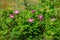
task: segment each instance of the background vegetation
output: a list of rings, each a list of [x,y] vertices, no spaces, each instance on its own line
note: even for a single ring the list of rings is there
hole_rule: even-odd
[[[17,0],[19,1],[15,0],[0,0],[0,40],[60,40],[60,0]],[[31,20],[33,21],[30,21]]]

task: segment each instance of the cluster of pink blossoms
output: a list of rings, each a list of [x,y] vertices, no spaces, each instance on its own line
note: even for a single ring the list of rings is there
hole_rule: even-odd
[[[28,21],[29,22],[33,22],[35,20],[33,18],[29,18]],[[19,11],[17,10],[13,12],[16,14],[19,14]],[[10,14],[10,18],[14,18],[14,15],[12,14]],[[40,14],[39,19],[42,20],[43,18],[42,14],[41,16]],[[30,11],[33,13],[35,13],[35,10]]]
[[[32,22],[35,20],[33,18],[28,18],[30,19],[27,21]],[[43,16],[41,14],[39,17],[40,20],[43,20]]]
[[[15,14],[19,14],[19,11],[17,10],[14,11]],[[12,14],[10,14],[10,18],[14,18],[14,15]]]
[[[40,19],[42,22],[43,18],[43,15],[39,15],[38,19],[39,17],[39,21]],[[35,20],[33,18],[29,18],[28,21],[29,22],[33,22]],[[15,14],[19,14],[19,11],[17,10],[14,11]],[[12,14],[10,14],[10,18],[14,18],[14,15]],[[34,13],[37,11],[33,10],[30,12]],[[56,19],[54,18],[51,19],[52,21]]]
[[[33,18],[29,18],[28,21],[29,22],[33,22],[35,20]],[[43,15],[39,15],[39,19],[42,20],[43,20]],[[34,13],[37,11],[33,10],[30,12]]]

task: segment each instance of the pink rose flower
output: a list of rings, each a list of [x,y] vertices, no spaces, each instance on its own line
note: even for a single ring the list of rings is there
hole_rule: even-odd
[[[19,11],[17,10],[13,13],[18,14],[19,14]]]
[[[32,13],[35,13],[35,10],[32,10]]]
[[[43,20],[43,16],[41,14],[39,17],[40,20]]]
[[[14,15],[10,14],[10,18],[14,18]]]
[[[33,22],[34,20],[35,19],[31,18],[27,21],[29,22]]]

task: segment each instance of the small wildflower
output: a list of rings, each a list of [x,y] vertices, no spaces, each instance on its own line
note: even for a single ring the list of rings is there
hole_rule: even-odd
[[[42,14],[41,16],[40,14],[39,19],[42,20],[43,18]]]
[[[31,18],[27,21],[29,22],[33,22],[34,20],[35,19]]]
[[[35,13],[35,10],[32,10],[32,13]]]
[[[10,14],[10,18],[14,18],[14,15]]]
[[[56,18],[51,18],[52,21],[56,20],[54,19]]]
[[[17,10],[13,13],[18,14],[19,14],[19,11]]]

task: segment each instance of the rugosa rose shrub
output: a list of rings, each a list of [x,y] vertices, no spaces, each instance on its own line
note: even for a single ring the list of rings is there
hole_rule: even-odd
[[[60,25],[57,15],[58,14],[56,10],[56,8],[54,8],[53,4],[52,4],[48,2],[45,2],[41,3],[43,2],[38,2],[38,5],[36,6],[34,5],[30,6],[31,10],[25,10],[27,9],[23,10],[14,10],[16,11],[8,9],[2,10],[0,10],[0,40],[59,40],[60,38],[60,31],[59,33],[60,29]]]

